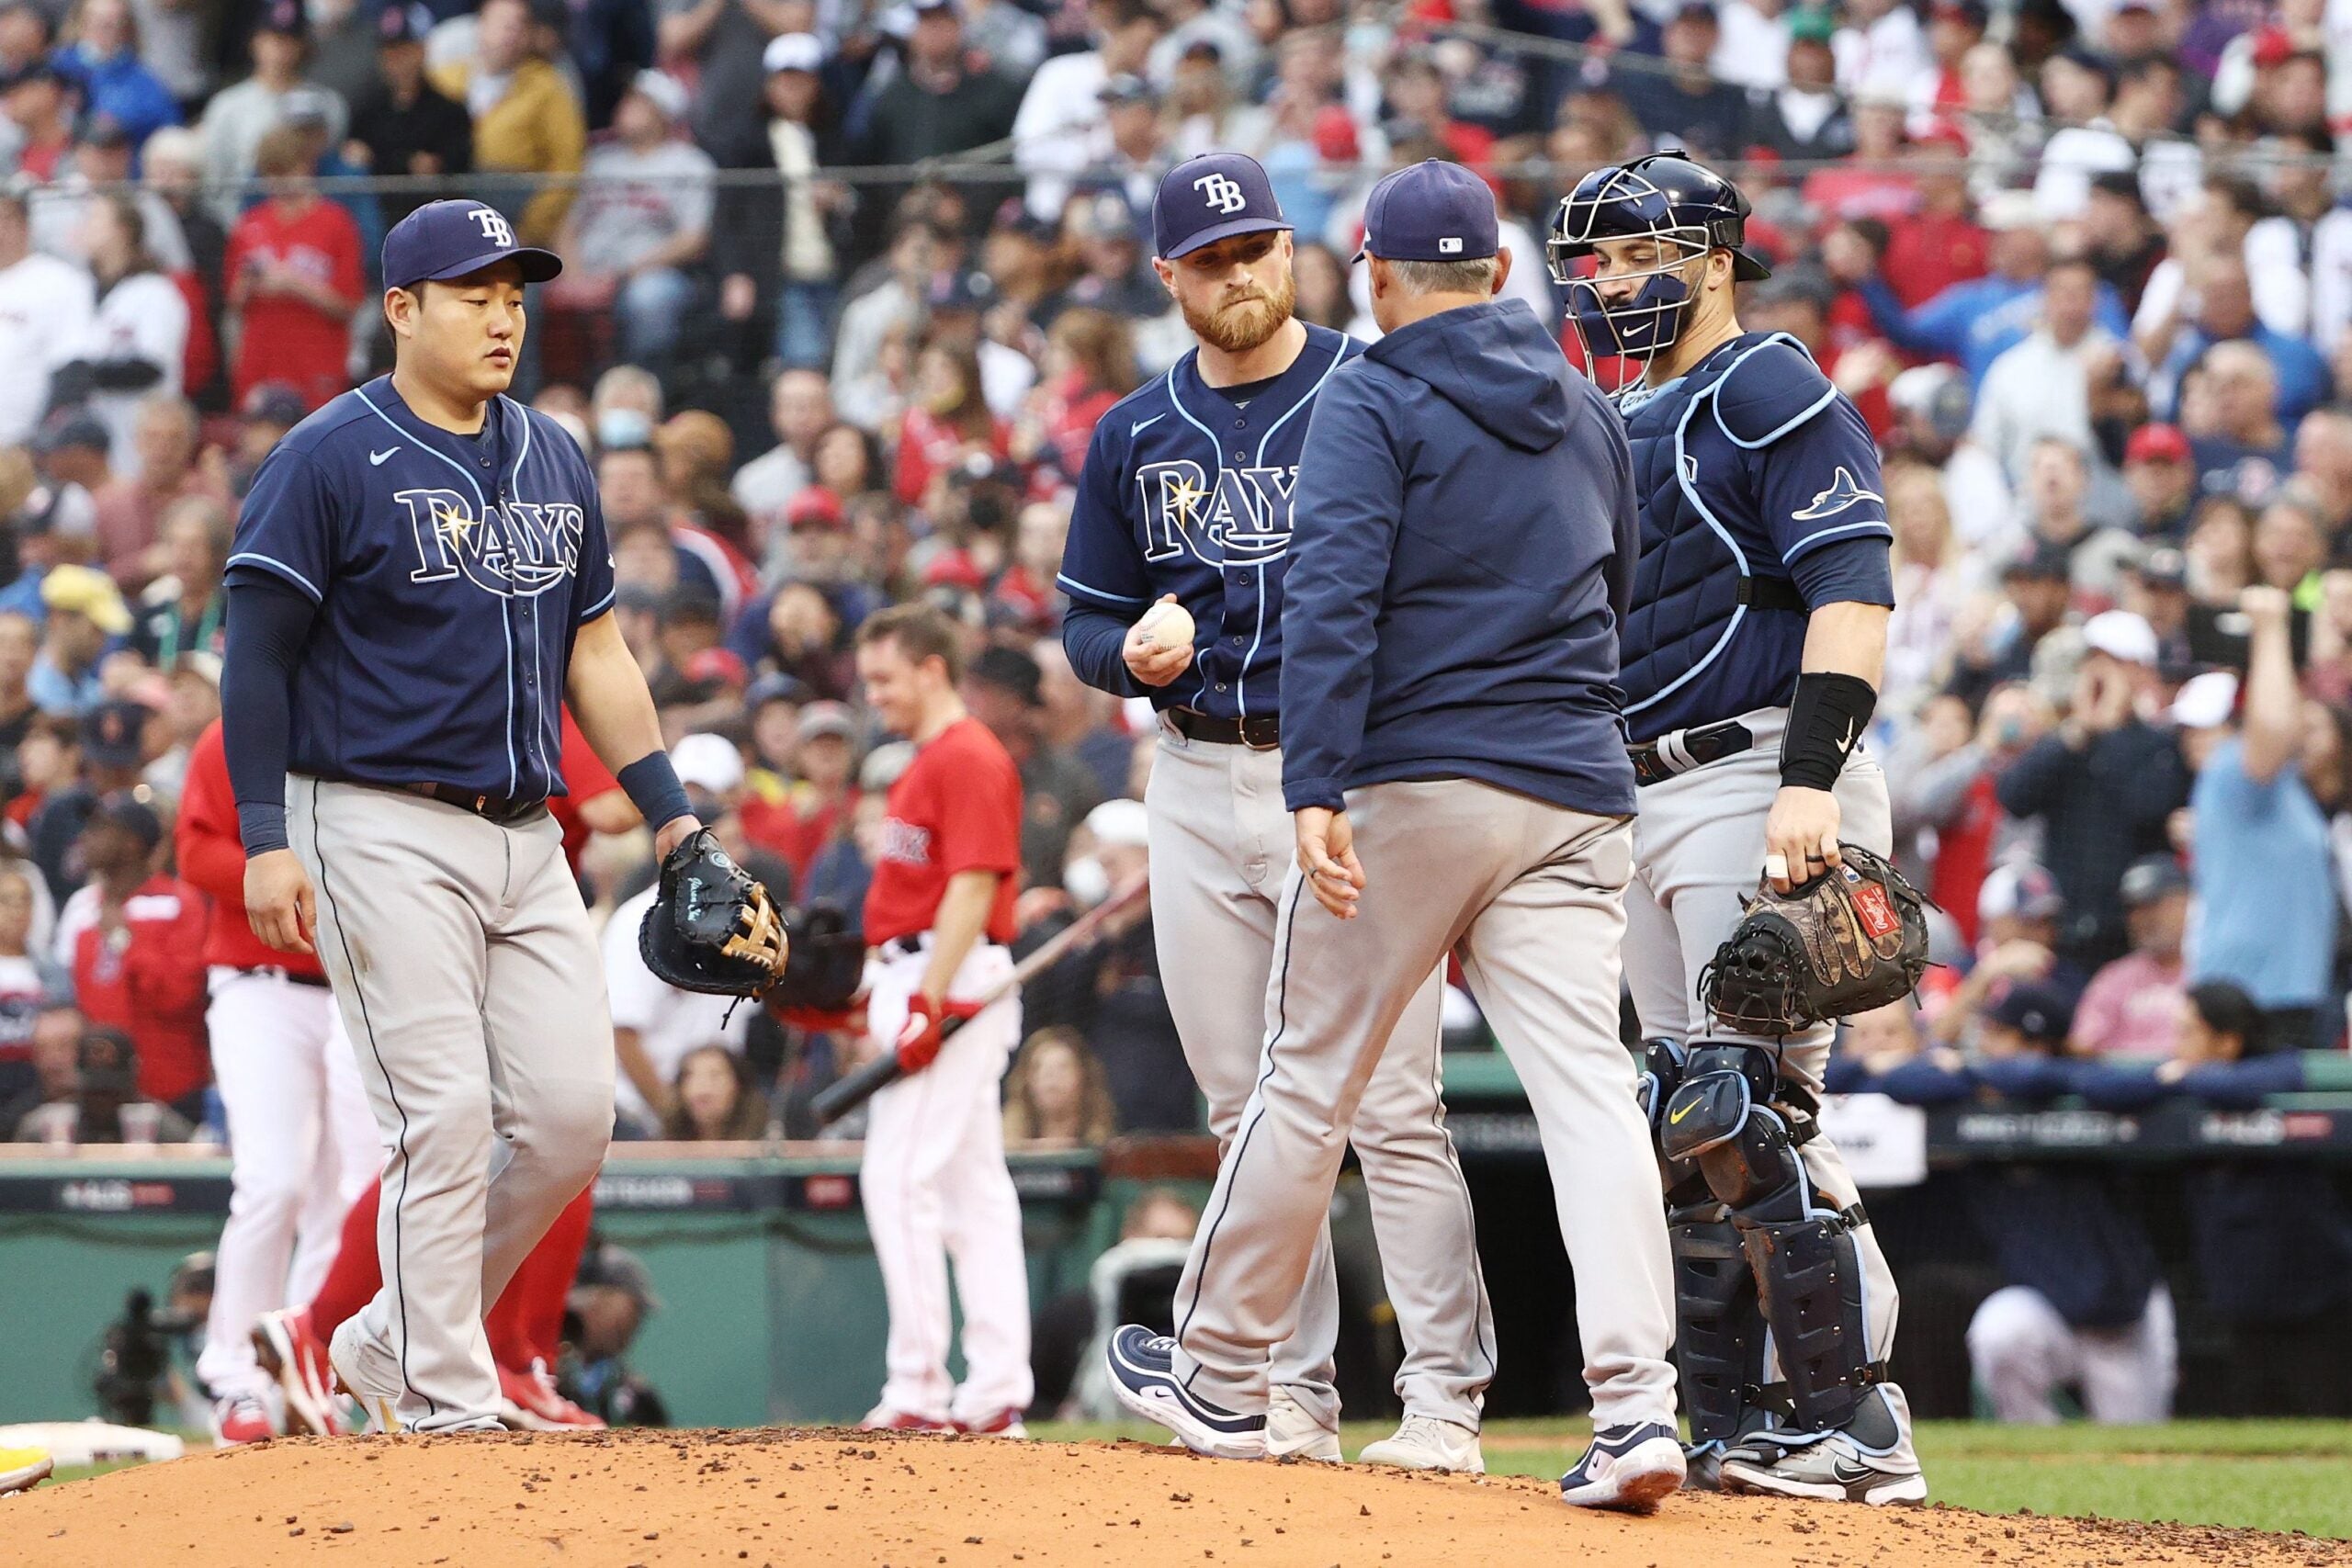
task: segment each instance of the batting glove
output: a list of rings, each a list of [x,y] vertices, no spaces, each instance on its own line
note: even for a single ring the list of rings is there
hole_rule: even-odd
[[[979,1004],[944,1000],[937,1001],[919,992],[910,999],[908,1016],[895,1045],[895,1054],[903,1072],[918,1072],[934,1062],[944,1043],[943,1027],[947,1019],[969,1019],[983,1010]]]

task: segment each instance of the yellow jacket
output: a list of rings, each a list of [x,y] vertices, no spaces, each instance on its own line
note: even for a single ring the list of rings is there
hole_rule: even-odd
[[[582,167],[587,134],[583,113],[564,76],[547,61],[533,58],[516,67],[505,96],[474,119],[474,160],[477,172],[576,175]],[[569,186],[538,189],[521,203],[515,229],[524,243],[551,244],[576,192]],[[468,105],[472,64],[461,60],[434,72],[433,85],[460,105]],[[482,197],[513,211],[520,191],[502,200],[487,190]]]

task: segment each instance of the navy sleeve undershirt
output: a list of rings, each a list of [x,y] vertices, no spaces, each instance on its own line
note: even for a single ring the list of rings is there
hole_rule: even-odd
[[[262,571],[232,569],[228,578],[227,633],[221,690],[225,750],[238,811],[242,841],[248,856],[288,847],[284,802],[290,739],[290,686],[319,606],[288,581]]]

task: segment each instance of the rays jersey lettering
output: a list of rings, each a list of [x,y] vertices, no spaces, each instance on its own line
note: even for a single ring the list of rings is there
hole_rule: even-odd
[[[1071,601],[1073,617],[1107,616],[1130,624],[1162,594],[1174,593],[1196,622],[1195,661],[1177,681],[1150,694],[1154,702],[1226,717],[1262,716],[1273,713],[1277,698],[1283,581],[1287,566],[1298,465],[1317,393],[1329,375],[1362,348],[1340,333],[1308,325],[1305,348],[1282,374],[1233,398],[1202,381],[1193,354],[1109,411],[1095,429],[1081,479],[1058,582]]]
[[[445,488],[394,491],[391,501],[405,511],[414,538],[418,563],[409,581],[419,583],[444,581],[460,576],[486,592],[504,597],[534,597],[568,581],[576,569],[586,516],[582,506],[567,502],[541,503],[510,500],[476,514],[469,498]]]
[[[241,516],[228,567],[232,588],[266,581],[303,594],[318,607],[293,684],[289,762],[297,773],[360,783],[432,782],[521,801],[560,792],[561,702],[578,628],[609,611],[615,595],[611,558],[594,483],[582,452],[559,426],[504,397],[492,400],[480,435],[455,434],[417,419],[384,377],[335,399],[288,434],[263,464]]]

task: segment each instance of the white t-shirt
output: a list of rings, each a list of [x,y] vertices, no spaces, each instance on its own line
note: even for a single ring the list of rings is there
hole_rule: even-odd
[[[727,997],[690,992],[665,984],[647,968],[639,949],[639,929],[658,891],[657,884],[617,907],[604,932],[604,958],[613,1026],[636,1030],[643,1051],[663,1084],[671,1083],[684,1056],[697,1046],[716,1042],[741,1052],[753,1009]],[[616,1072],[616,1103],[623,1113],[650,1125],[657,1118],[625,1072]]]
[[[1105,113],[1098,96],[1107,74],[1098,51],[1051,57],[1039,65],[1026,90],[1012,126],[1012,159],[1015,166],[1031,175],[1024,201],[1031,215],[1044,221],[1058,224],[1074,175],[1103,160],[1111,151]]]
[[[74,357],[84,345],[94,308],[94,286],[87,272],[38,251],[0,272],[0,365],[8,368],[0,378],[0,446],[23,446],[31,437],[48,403],[51,371]]]
[[[99,302],[74,357],[102,361],[135,356],[159,366],[162,379],[136,391],[96,391],[89,400],[89,411],[107,428],[110,437],[109,466],[118,473],[136,473],[140,465],[133,436],[139,404],[151,395],[180,392],[189,318],[186,298],[170,279],[158,272],[138,274],[114,286]]]

